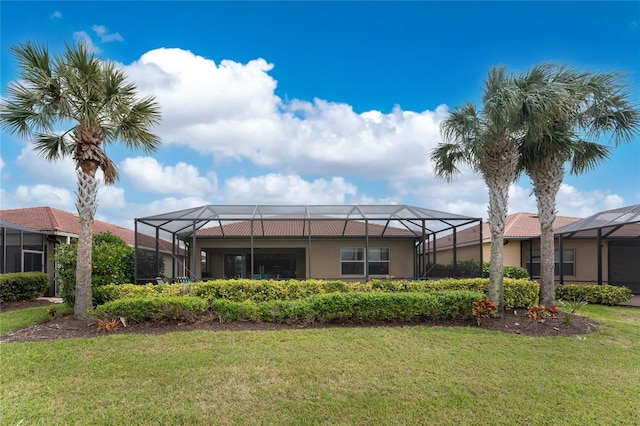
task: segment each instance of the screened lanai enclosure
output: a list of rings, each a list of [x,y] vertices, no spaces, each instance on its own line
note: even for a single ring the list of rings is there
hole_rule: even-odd
[[[459,230],[475,226],[482,233],[482,218],[475,218],[407,205],[208,205],[135,219],[135,233],[154,235],[157,241],[164,239],[173,243],[174,263],[178,258],[175,253],[186,252],[186,265],[173,265],[172,270],[186,270],[190,281],[224,278],[284,279],[310,279],[368,280],[373,277],[418,278],[430,278],[431,267],[437,263],[435,241],[440,236],[453,234],[453,239]],[[136,282],[154,281],[155,277],[140,277],[136,267]],[[453,271],[456,270],[456,247],[454,243],[453,249]],[[482,263],[482,247],[479,241],[477,247],[478,257]]]
[[[597,284],[623,285],[630,288],[634,294],[640,294],[640,204],[604,211],[557,229],[555,233],[559,241],[559,264],[564,264],[563,253],[563,244],[568,240],[581,242],[583,246],[578,246],[581,251],[582,259],[586,259],[585,267],[594,267]],[[565,282],[562,268],[558,268],[560,272],[560,284]]]

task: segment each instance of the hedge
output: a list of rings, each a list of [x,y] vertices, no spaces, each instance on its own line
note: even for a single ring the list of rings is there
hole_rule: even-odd
[[[123,317],[130,321],[136,322],[164,320],[193,322],[207,310],[208,304],[206,300],[196,297],[186,297],[165,296],[161,297],[131,298],[125,298],[108,302],[98,306],[89,313],[91,316],[102,319]]]
[[[23,273],[9,273],[0,275],[0,302],[6,301],[27,300],[32,300],[43,295],[47,290],[49,286],[49,278],[47,274],[42,272],[25,272]]]
[[[316,279],[302,280],[262,280],[240,279],[232,279],[230,280],[214,280],[192,284],[193,294],[200,297],[229,300],[238,302],[248,300],[259,302],[274,300],[296,300],[305,298],[313,295],[337,292],[367,291],[371,288],[366,284],[357,282],[349,283],[337,280],[329,281]]]
[[[216,315],[221,323],[242,320],[277,323],[284,322],[306,323],[320,321],[403,321],[449,319],[470,319],[473,302],[484,297],[483,293],[475,291],[439,291],[430,293],[338,292],[315,295],[304,299],[292,300],[274,300],[262,302],[247,300],[240,302],[213,298],[208,301],[200,297],[159,296],[136,298],[125,298],[105,303],[90,311],[90,315],[97,318],[106,319],[123,317],[132,322],[154,321],[163,320],[192,322],[205,314],[208,310]]]
[[[427,293],[391,293],[375,292],[365,293],[359,292],[321,294],[298,300],[276,300],[258,303],[248,300],[237,302],[221,299],[210,300],[212,310],[222,323],[240,320],[272,322],[361,321],[401,321],[447,319],[467,319],[471,317],[473,302],[484,297],[481,292],[467,291],[447,291]]]
[[[594,304],[611,305],[615,305],[629,301],[632,297],[632,291],[627,287],[622,286],[604,285],[574,284],[564,284],[556,287],[556,298],[565,300],[578,301],[582,300]]]
[[[462,290],[479,291],[488,294],[489,278],[465,278],[461,279],[425,280],[372,280],[366,283],[317,280],[252,280],[248,279],[216,280],[186,284],[136,285],[131,284],[117,285],[106,285],[95,290],[94,301],[99,304],[122,298],[192,295],[207,299],[220,299],[238,302],[249,300],[257,303],[278,300],[298,300],[317,295],[334,293],[373,292],[401,293],[406,292],[430,292],[448,290]],[[537,282],[526,279],[514,279],[504,278],[505,309],[512,309],[537,305],[539,286]]]
[[[467,290],[484,292],[485,296],[488,294],[489,278],[462,278],[460,279],[424,280],[418,281],[388,280],[371,280],[371,285],[374,290],[393,292],[402,292],[406,291],[415,292],[426,292],[448,290]],[[526,307],[538,304],[539,284],[528,279],[521,279],[503,278],[504,286],[505,309],[512,309]]]

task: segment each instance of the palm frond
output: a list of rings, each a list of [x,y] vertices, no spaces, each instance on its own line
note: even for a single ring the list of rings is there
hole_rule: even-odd
[[[42,157],[49,161],[58,161],[70,155],[73,151],[73,147],[66,139],[66,135],[64,134],[59,135],[47,134],[36,134],[33,142],[34,150]]]
[[[104,159],[100,167],[103,171],[104,175],[105,184],[110,185],[114,184],[119,178],[119,173],[116,165],[105,153]]]
[[[430,157],[434,164],[434,170],[436,177],[445,179],[447,181],[451,181],[454,177],[460,173],[457,164],[462,163],[468,163],[468,159],[465,150],[461,145],[453,143],[442,143],[432,150]]]
[[[115,140],[121,140],[128,148],[139,149],[146,153],[152,153],[160,146],[161,142],[160,138],[149,130],[153,126],[160,122],[161,115],[159,106],[153,97],[147,97],[135,103],[126,105],[128,107],[126,111],[120,111],[121,116],[119,122],[113,124],[113,128],[109,129],[110,133],[105,142],[110,143]],[[122,103],[120,109],[124,110],[125,105]]]
[[[605,160],[609,158],[611,152],[611,148],[605,145],[592,142],[582,141],[575,142],[572,150],[573,155],[570,172],[575,175],[579,175],[585,172],[595,169],[596,166]]]

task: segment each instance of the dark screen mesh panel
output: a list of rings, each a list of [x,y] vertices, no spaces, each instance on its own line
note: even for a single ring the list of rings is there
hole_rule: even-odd
[[[640,242],[632,241],[611,241],[609,244],[609,283],[616,285],[624,285],[628,287],[636,294],[640,294]]]

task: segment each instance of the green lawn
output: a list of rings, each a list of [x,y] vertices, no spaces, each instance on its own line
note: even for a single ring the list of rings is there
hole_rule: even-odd
[[[48,306],[43,306],[23,309],[15,311],[0,313],[0,335],[5,334],[11,331],[27,327],[27,326],[40,323],[45,323],[51,319],[51,315],[49,312],[53,309],[56,315],[59,315],[67,313],[72,313],[73,309],[65,305],[61,304],[60,305]]]
[[[154,336],[118,335],[42,343],[0,343],[0,424],[87,425],[195,425],[202,424],[241,425],[375,425],[426,424],[449,425],[484,424],[525,425],[640,425],[640,309],[588,306],[580,312],[601,320],[598,334],[568,338],[538,338],[467,328],[423,327],[383,328],[340,328],[262,332],[188,332]]]

